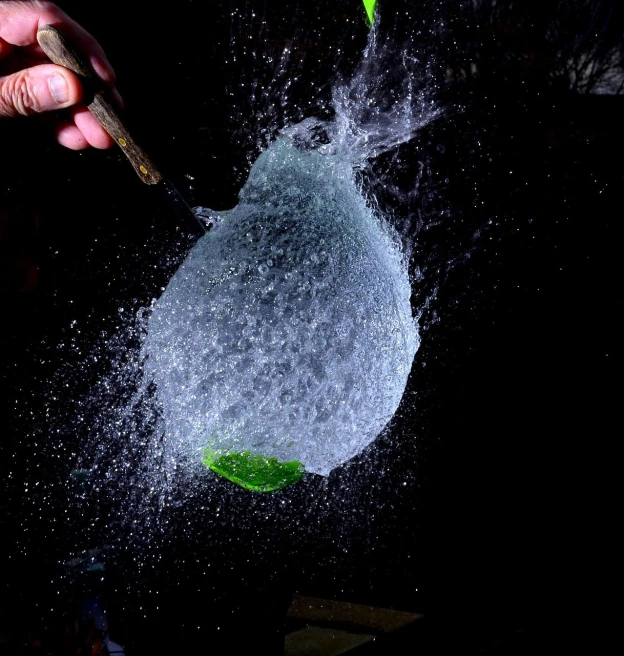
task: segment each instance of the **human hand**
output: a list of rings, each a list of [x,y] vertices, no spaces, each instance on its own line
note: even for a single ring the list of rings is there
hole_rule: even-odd
[[[103,149],[113,146],[113,140],[81,101],[83,89],[79,78],[70,70],[50,63],[37,41],[37,30],[44,25],[52,25],[60,29],[84,52],[97,76],[113,90],[113,94],[119,99],[117,92],[113,89],[115,74],[101,47],[89,33],[55,4],[46,0],[0,0],[0,120],[20,116],[34,116],[43,114],[53,122],[57,141],[68,149],[81,150],[90,146]]]

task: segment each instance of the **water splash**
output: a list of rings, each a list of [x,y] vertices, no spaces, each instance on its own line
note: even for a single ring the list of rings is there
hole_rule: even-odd
[[[349,81],[338,84],[333,88],[332,101],[335,117],[328,127],[333,150],[347,154],[353,166],[363,168],[369,161],[411,140],[418,132],[443,115],[443,110],[434,97],[426,65],[407,51],[401,53],[398,60],[393,48],[379,34],[374,26],[370,32],[367,44],[357,68]]]
[[[206,446],[225,453],[246,451],[284,461],[298,460],[308,471],[324,475],[359,452],[379,434],[399,405],[419,340],[410,304],[410,283],[399,245],[389,227],[372,214],[354,183],[352,167],[337,148],[332,155],[298,149],[291,138],[283,136],[258,158],[241,193],[238,207],[224,214],[223,221],[196,244],[152,310],[145,347],[147,376],[154,381],[163,408],[166,439],[173,461],[187,461],[197,457]]]

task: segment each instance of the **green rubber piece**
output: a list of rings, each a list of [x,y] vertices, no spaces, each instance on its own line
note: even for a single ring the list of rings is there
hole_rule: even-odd
[[[238,453],[234,452],[226,453],[205,449],[203,455],[202,462],[213,471],[234,483],[248,490],[262,492],[272,492],[283,488],[301,479],[305,473],[305,469],[301,462],[295,461],[281,462],[276,458],[253,454],[249,452]]]
[[[376,3],[377,0],[363,0],[364,6],[371,26],[374,20],[374,15]]]

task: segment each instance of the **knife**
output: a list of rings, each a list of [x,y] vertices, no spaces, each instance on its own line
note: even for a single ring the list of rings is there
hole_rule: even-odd
[[[210,226],[210,220],[205,224],[194,212],[172,182],[163,175],[132,136],[120,116],[105,85],[86,62],[87,58],[82,56],[63,33],[54,26],[46,25],[38,30],[37,39],[42,49],[51,61],[72,71],[80,77],[85,93],[85,101],[89,110],[100,124],[119,146],[142,181],[159,189],[163,198],[177,217],[181,228],[189,238],[196,240],[205,234]]]

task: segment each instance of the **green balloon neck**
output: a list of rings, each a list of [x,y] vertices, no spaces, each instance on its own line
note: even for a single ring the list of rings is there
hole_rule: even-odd
[[[374,16],[376,4],[377,0],[363,0],[364,5],[370,25],[372,25],[374,21]]]
[[[233,452],[224,453],[206,448],[201,461],[213,471],[234,483],[250,491],[269,492],[281,489],[301,479],[305,473],[305,469],[301,462],[295,461],[281,462],[276,458],[253,454],[247,451],[239,453]]]

